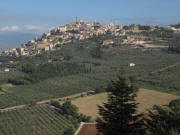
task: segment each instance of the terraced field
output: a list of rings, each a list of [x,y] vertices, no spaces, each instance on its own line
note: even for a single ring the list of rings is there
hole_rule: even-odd
[[[69,127],[72,126],[71,122],[68,120],[62,115],[52,108],[51,108],[46,105],[35,105],[37,106],[28,107],[21,109],[20,109],[9,111],[0,112],[0,135],[62,135],[64,130]]]

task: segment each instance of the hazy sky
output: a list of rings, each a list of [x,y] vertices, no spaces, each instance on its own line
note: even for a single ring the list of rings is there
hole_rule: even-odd
[[[19,32],[40,33],[48,30],[53,27],[56,27],[60,25],[74,21],[76,16],[83,19],[91,21],[96,20],[102,23],[108,23],[111,19],[115,23],[130,24],[134,23],[139,24],[163,24],[165,25],[175,23],[180,23],[180,0],[0,0],[0,32]]]

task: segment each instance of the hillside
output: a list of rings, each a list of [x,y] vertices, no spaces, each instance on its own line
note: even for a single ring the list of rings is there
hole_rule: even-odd
[[[16,57],[21,56],[33,56],[41,53],[45,51],[51,51],[59,49],[65,44],[92,38],[99,36],[106,35],[110,35],[114,37],[118,40],[108,39],[104,38],[100,44],[104,46],[122,44],[126,45],[128,44],[132,44],[136,47],[138,46],[146,48],[163,48],[168,46],[166,38],[171,38],[174,28],[173,26],[169,28],[165,28],[162,26],[147,26],[135,25],[123,26],[122,24],[118,25],[114,25],[113,23],[107,24],[101,24],[98,22],[89,22],[81,20],[76,20],[76,22],[71,23],[64,26],[61,26],[57,28],[52,29],[51,31],[43,34],[42,37],[37,37],[32,40],[30,40],[26,43],[25,44],[21,43],[21,46],[8,50],[3,51],[1,55],[16,56]]]
[[[178,79],[180,74],[179,71],[180,67],[180,63],[178,62],[174,64],[165,68],[163,68],[154,72],[151,72],[145,75],[141,78],[139,78],[139,81],[141,81],[141,84],[144,85],[151,87],[153,86],[155,88],[160,90],[163,86],[164,89],[161,91],[170,92],[171,92],[172,89],[176,91],[172,91],[172,93],[177,94],[179,89],[180,84],[179,83],[179,79]]]
[[[168,43],[170,39],[171,41],[174,33],[170,30],[163,29],[160,27],[148,27],[152,29],[145,30],[141,25],[137,31],[137,26],[129,26],[123,27],[121,25],[117,26],[112,24],[106,25],[102,25],[98,23],[90,23],[94,26],[96,24],[100,26],[100,30],[109,26],[114,28],[118,27],[122,27],[122,30],[116,35],[114,35],[113,31],[83,39],[82,40],[76,39],[68,43],[64,43],[56,46],[54,50],[50,50],[46,51],[41,48],[41,53],[34,55],[20,55],[16,56],[12,55],[0,55],[0,109],[17,105],[30,104],[40,101],[49,99],[62,97],[81,92],[89,90],[93,90],[100,87],[107,86],[108,83],[119,74],[123,74],[130,77],[133,82],[140,87],[155,89],[174,94],[180,95],[179,87],[179,79],[178,74],[174,73],[179,69],[177,67],[167,74],[159,75],[158,71],[173,65],[179,63],[180,55],[174,52],[168,51]],[[79,25],[83,27],[87,22],[77,22],[75,28]],[[166,82],[169,77],[172,83],[168,86]],[[70,33],[69,31],[62,34],[62,35]],[[125,35],[121,35],[124,30]],[[33,46],[26,45],[28,48]],[[56,30],[61,29],[63,28],[61,27]],[[85,29],[84,31],[89,31]]]

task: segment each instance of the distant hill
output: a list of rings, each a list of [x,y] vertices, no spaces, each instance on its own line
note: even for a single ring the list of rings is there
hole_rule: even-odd
[[[15,32],[17,33],[0,33],[0,50],[4,50],[9,49],[16,46],[19,46],[20,44],[27,43],[27,41],[32,39],[36,37],[36,36],[40,36],[38,34],[26,33],[19,33]]]

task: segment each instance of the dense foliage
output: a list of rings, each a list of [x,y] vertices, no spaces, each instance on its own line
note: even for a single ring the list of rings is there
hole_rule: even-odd
[[[61,105],[60,104],[58,101],[54,101],[50,104],[56,107],[61,114],[66,116],[67,118],[71,118],[72,122],[74,122],[74,124],[77,124],[81,122],[88,122],[92,119],[91,118],[90,116],[87,116],[83,114],[79,113],[78,108],[74,105],[72,104],[70,100],[68,100]]]
[[[174,99],[176,100],[172,100],[169,104],[169,108],[173,109],[171,110],[178,112],[176,111],[180,111],[180,99]]]
[[[51,63],[36,65],[30,64],[32,63],[24,64],[22,65],[21,70],[22,72],[28,74],[22,77],[20,77],[12,78],[8,79],[8,82],[13,84],[16,85],[24,85],[39,82],[37,81],[44,80],[50,78],[59,76],[62,77],[75,74],[82,73],[86,73],[90,72],[91,69],[85,66],[85,64],[72,63],[68,62],[63,62],[59,63]]]
[[[22,72],[26,73],[30,75],[35,78],[37,78],[41,80],[46,79],[51,77],[60,76],[64,76],[80,73],[84,73],[89,72],[90,69],[86,68],[85,65],[81,65],[77,63],[69,62],[63,62],[59,63],[52,63],[44,64],[36,66],[31,64],[27,64],[22,66]]]
[[[74,135],[75,131],[75,129],[71,127],[69,128],[67,128],[63,133],[63,135]]]
[[[98,47],[94,48],[91,53],[92,57],[95,58],[101,58],[102,57],[102,53],[101,48],[99,45]]]
[[[95,89],[95,91],[96,95],[98,93],[100,93],[106,92],[106,89],[102,86],[101,86]]]
[[[149,111],[149,117],[150,118],[146,119],[147,125],[147,127],[150,131],[152,135],[165,135],[180,134],[180,112],[173,108],[174,109],[168,108],[164,108],[160,106],[156,105],[155,104],[152,111]]]

